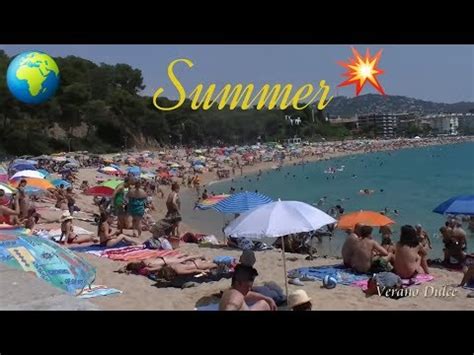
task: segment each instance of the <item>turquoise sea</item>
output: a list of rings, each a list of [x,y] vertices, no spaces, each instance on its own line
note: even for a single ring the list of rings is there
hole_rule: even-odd
[[[394,241],[398,240],[400,225],[421,223],[431,237],[433,246],[430,257],[441,256],[442,243],[438,236],[438,229],[445,223],[445,218],[441,215],[431,212],[438,204],[453,196],[461,194],[474,194],[474,143],[458,144],[347,156],[332,160],[285,167],[278,171],[265,171],[257,181],[257,175],[243,177],[237,176],[235,180],[215,184],[208,187],[208,192],[227,193],[232,185],[238,191],[242,188],[249,191],[257,190],[275,199],[290,200],[298,200],[313,204],[317,203],[320,198],[327,196],[325,203],[317,207],[325,211],[338,203],[345,209],[345,213],[360,210],[382,211],[387,208],[389,217],[396,221],[394,228]],[[186,215],[195,220],[189,222],[202,228],[205,233],[219,231],[222,226],[223,216],[213,211],[187,211]],[[321,254],[339,255],[340,247],[344,239],[344,234],[339,232],[330,242],[326,237],[321,245],[314,244]],[[327,168],[344,166],[343,170],[332,174],[325,174]],[[368,196],[358,194],[360,189],[368,189],[376,191]],[[471,234],[468,243],[469,250],[473,251],[474,235]],[[197,217],[205,214],[207,223],[197,222]],[[375,238],[380,239],[377,229],[374,233]],[[398,210],[399,214],[395,215],[393,210]]]

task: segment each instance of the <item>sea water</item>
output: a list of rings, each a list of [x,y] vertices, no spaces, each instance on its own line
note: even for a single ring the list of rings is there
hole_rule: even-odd
[[[428,233],[432,241],[433,249],[430,253],[430,257],[439,257],[442,252],[442,243],[438,231],[445,221],[445,216],[431,212],[437,205],[454,196],[464,194],[474,194],[474,143],[466,143],[347,156],[330,160],[284,167],[279,170],[264,171],[259,178],[256,173],[241,178],[237,169],[237,174],[233,181],[217,183],[207,187],[208,193],[228,193],[231,186],[238,192],[241,188],[248,191],[257,191],[275,199],[304,201],[326,211],[336,205],[341,205],[347,213],[360,210],[388,211],[388,216],[396,222],[393,228],[393,240],[398,241],[400,227],[405,224],[421,224]],[[195,211],[186,214],[195,220],[190,222],[208,232],[221,233],[224,217],[215,211]],[[345,238],[344,233],[339,231],[332,240],[325,238],[322,244],[315,246],[321,254],[340,255],[340,248]],[[468,250],[473,251],[474,235],[466,229],[468,236]],[[374,190],[373,194],[367,195],[359,194],[362,189]],[[326,173],[332,166],[339,169],[333,174]],[[376,228],[373,234],[376,240],[381,240]],[[317,206],[318,201],[325,197],[324,203]],[[293,160],[297,165],[300,160]]]

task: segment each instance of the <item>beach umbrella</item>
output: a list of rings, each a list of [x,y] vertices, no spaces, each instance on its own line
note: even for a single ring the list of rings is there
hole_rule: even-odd
[[[118,185],[122,184],[124,182],[121,180],[108,180],[110,181],[106,181],[100,184],[100,186],[102,186],[114,189],[114,190],[116,189]]]
[[[42,174],[44,178],[48,178],[46,177],[50,176],[50,174],[47,170],[43,169],[38,169],[37,171]]]
[[[220,201],[212,206],[211,208],[222,213],[230,213],[239,214],[248,211],[265,204],[272,202],[273,200],[269,197],[260,193],[257,193],[245,191],[240,193],[234,194]]]
[[[35,170],[23,170],[15,173],[11,178],[11,179],[22,178],[36,178],[43,179],[45,175],[40,172]]]
[[[2,183],[0,183],[0,189],[4,190],[6,194],[11,194],[17,191],[15,188],[9,185]]]
[[[394,224],[395,222],[386,216],[374,211],[360,211],[343,215],[339,220],[337,227],[344,230],[350,229],[353,230],[354,226],[359,223],[359,224],[376,227],[385,226],[385,225]]]
[[[236,238],[247,238],[251,239],[274,238],[282,237],[282,249],[286,293],[288,296],[286,262],[283,237],[287,235],[291,234],[315,231],[329,224],[334,224],[336,220],[324,212],[308,204],[298,201],[283,201],[280,200],[262,205],[254,209],[244,213],[230,223],[224,230],[225,235]]]
[[[71,183],[65,180],[61,179],[58,178],[51,181],[51,182],[55,187],[59,187],[61,184],[64,185],[65,188],[67,188],[71,186]]]
[[[88,195],[102,197],[111,197],[116,189],[112,189],[114,188],[103,186],[94,186],[85,191],[85,194]]]
[[[460,195],[451,198],[437,206],[433,211],[433,212],[441,214],[464,215],[474,215],[474,195]]]
[[[141,168],[137,166],[132,166],[127,169],[127,173],[130,173],[136,176],[140,175],[141,171]]]
[[[15,163],[17,164],[13,164],[10,166],[10,170],[15,172],[25,170],[36,170],[36,168],[34,165],[25,163]]]
[[[218,195],[212,196],[200,202],[196,207],[197,208],[201,210],[205,210],[209,209],[215,205],[217,203],[225,199],[231,195],[225,194],[221,194],[223,195]]]
[[[0,262],[10,267],[28,272],[33,274],[54,286],[63,290],[72,295],[78,295],[86,286],[90,286],[95,279],[96,273],[93,266],[70,250],[61,246],[54,242],[38,236],[28,235],[27,230],[23,228],[8,227],[0,228]]]
[[[41,190],[45,190],[49,189],[54,188],[54,185],[49,181],[45,179],[33,178],[25,178],[26,182],[27,182],[27,186],[39,189]],[[20,178],[16,179],[10,180],[10,184],[14,187],[18,187],[19,184],[22,179],[23,178]]]

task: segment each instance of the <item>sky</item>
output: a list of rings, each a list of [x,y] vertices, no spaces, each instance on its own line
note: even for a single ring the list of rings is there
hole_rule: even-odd
[[[151,96],[159,86],[165,89],[163,96],[173,99],[177,99],[177,93],[167,76],[167,67],[171,61],[180,58],[187,58],[193,61],[194,67],[190,69],[183,64],[177,66],[175,72],[189,94],[199,82],[208,85],[215,82],[218,88],[225,84],[254,83],[257,89],[265,84],[290,83],[296,87],[309,83],[319,87],[319,81],[324,79],[331,86],[331,95],[352,97],[356,94],[354,86],[336,88],[344,79],[341,74],[346,70],[336,62],[346,61],[352,56],[351,45],[4,45],[0,44],[0,48],[12,57],[26,50],[38,50],[43,51],[54,57],[72,55],[83,57],[97,63],[105,63],[109,64],[126,63],[142,71],[146,87],[143,93]],[[386,72],[378,77],[387,95],[401,95],[429,101],[449,103],[464,101],[474,101],[474,45],[354,45],[363,55],[368,47],[372,55],[381,49],[384,49],[378,66]],[[360,94],[377,93],[370,85],[366,85]]]

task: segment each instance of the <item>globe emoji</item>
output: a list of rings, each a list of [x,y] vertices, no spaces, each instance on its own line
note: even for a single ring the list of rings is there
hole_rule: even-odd
[[[47,54],[37,51],[27,51],[16,56],[9,65],[7,72],[7,84],[10,91],[13,96],[20,101],[27,104],[41,104],[48,100],[54,95],[58,88],[59,84],[59,69],[55,61]]]

